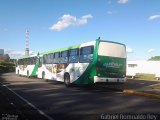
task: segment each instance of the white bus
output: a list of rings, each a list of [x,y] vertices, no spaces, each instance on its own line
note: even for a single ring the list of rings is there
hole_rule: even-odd
[[[42,59],[38,58],[38,56],[27,56],[29,57],[24,57],[17,60],[16,70],[16,74],[20,75],[20,76],[35,77],[37,76],[37,72],[39,66],[40,68],[40,62],[41,64],[40,60]]]
[[[43,53],[41,53],[39,58],[41,62],[39,66],[38,67],[36,74],[38,78],[53,80],[61,81],[65,83],[66,86],[70,86],[72,84],[93,84],[99,82],[125,82],[126,80],[126,48],[124,44],[119,43],[110,41],[106,41],[98,39],[97,40],[80,44],[78,45],[68,47]]]

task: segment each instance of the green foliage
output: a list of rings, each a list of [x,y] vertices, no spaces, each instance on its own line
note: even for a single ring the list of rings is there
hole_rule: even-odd
[[[149,60],[149,61],[153,60],[154,61],[160,61],[160,56],[153,56],[155,57],[151,57]]]
[[[15,71],[15,64],[12,62],[0,61],[0,73],[13,72]]]
[[[10,58],[8,54],[4,54],[6,55],[1,55],[0,57],[0,61],[5,61],[9,62],[10,60]]]
[[[135,76],[137,80],[156,80],[155,74],[149,74],[141,73],[137,73],[136,76]]]

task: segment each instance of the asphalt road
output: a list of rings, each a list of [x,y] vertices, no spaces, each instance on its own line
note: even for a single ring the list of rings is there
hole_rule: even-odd
[[[0,75],[0,84],[1,82],[0,89],[1,93],[0,102],[6,102],[12,107],[7,107],[1,104],[0,111],[0,119],[3,119],[7,117],[18,119],[34,120],[42,119],[47,120],[92,120],[105,119],[109,120],[113,118],[117,120],[122,118],[125,119],[128,117],[132,119],[133,115],[138,115],[144,118],[154,120],[158,117],[157,114],[159,114],[160,108],[160,101],[158,100],[136,95],[125,94],[115,89],[110,89],[105,85],[101,85],[86,87],[88,86],[82,87],[76,87],[66,88],[63,83],[55,82],[51,81],[47,82],[41,79],[36,79],[16,76],[14,73],[8,73],[6,74]]]

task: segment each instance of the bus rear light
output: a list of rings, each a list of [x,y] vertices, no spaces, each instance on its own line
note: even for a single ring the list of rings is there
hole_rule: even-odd
[[[100,72],[99,74],[98,72],[98,76],[101,76]]]

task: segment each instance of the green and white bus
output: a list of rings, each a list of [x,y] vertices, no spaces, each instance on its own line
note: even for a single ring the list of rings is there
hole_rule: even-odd
[[[16,70],[16,74],[20,75],[20,76],[35,77],[37,76],[37,72],[39,66],[40,68],[41,62],[40,60],[41,60],[39,56],[38,58],[39,55],[36,56],[35,54],[34,56],[22,57],[24,58],[17,59]]]
[[[76,85],[85,84],[93,84],[99,82],[125,82],[126,80],[126,48],[124,44],[116,42],[108,41],[97,39],[97,40],[80,44],[78,45],[68,47],[39,54],[42,57],[38,57],[42,63],[42,64],[37,67],[38,68],[36,74],[38,78],[54,80],[60,81],[64,82],[66,86],[70,86],[72,84],[78,84]],[[31,73],[29,72],[29,74],[33,74]]]

